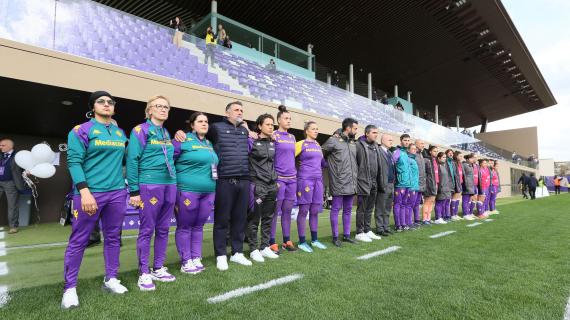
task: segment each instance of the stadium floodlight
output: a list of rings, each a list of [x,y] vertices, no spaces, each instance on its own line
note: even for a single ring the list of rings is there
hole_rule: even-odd
[[[480,32],[479,33],[480,36],[483,36],[489,34],[490,32],[489,28],[487,28],[485,29]]]
[[[500,50],[495,53],[497,56],[499,56],[505,53],[505,50],[503,49]]]
[[[520,73],[513,74],[512,77],[515,78],[516,78],[522,75],[522,73],[518,72]]]
[[[512,61],[510,58],[508,59],[503,60],[503,62],[501,63],[506,64]]]
[[[507,70],[505,71],[509,72],[514,70],[518,68],[516,66],[512,66],[505,69]]]

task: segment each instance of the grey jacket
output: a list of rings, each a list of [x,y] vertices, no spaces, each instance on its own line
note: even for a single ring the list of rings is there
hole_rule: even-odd
[[[452,195],[452,179],[450,174],[449,167],[446,162],[442,164],[438,164],[439,168],[439,182],[437,194],[436,199],[439,200],[450,199]]]
[[[357,188],[358,166],[356,162],[356,142],[343,134],[340,137],[332,136],[328,139],[322,147],[323,154],[328,163],[329,186],[330,192],[333,196],[348,195],[355,195],[357,192]]]
[[[467,195],[471,195],[475,194],[474,175],[473,168],[468,162],[464,162],[462,163],[463,173],[463,194]]]
[[[461,193],[462,191],[462,187],[461,178],[459,175],[459,170],[458,165],[456,161],[452,161],[453,165],[454,174],[455,180],[454,179],[455,184],[456,185],[452,186],[452,191],[455,193]]]
[[[424,192],[426,191],[426,175],[425,162],[423,156],[421,152],[417,152],[415,156],[415,161],[417,162],[419,173],[419,192],[423,193]]]
[[[424,158],[425,175],[426,185],[425,190],[422,195],[429,197],[430,196],[437,196],[438,186],[436,182],[434,166],[433,165],[433,161],[431,157],[428,158]]]
[[[371,186],[374,181],[377,187],[380,183],[382,171],[379,149],[378,143],[368,144],[365,139],[360,138],[356,143],[356,160],[358,167],[357,190],[358,195],[366,196],[370,195]],[[369,152],[375,152],[379,161],[377,161],[377,175],[373,177],[371,175],[370,168],[371,168]]]

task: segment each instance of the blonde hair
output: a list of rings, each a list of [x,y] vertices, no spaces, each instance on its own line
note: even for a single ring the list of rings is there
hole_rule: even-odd
[[[162,99],[166,101],[170,107],[170,102],[168,98],[164,96],[160,95],[156,95],[149,98],[145,110],[145,117],[146,119],[150,119],[150,108],[153,106],[152,103],[153,102],[159,99]]]

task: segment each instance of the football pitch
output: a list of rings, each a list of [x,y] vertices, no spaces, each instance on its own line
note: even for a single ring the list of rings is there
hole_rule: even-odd
[[[137,287],[136,233],[132,231],[124,233],[119,280],[130,290],[124,295],[112,295],[102,291],[103,269],[102,245],[87,249],[82,265],[77,290],[81,307],[65,311],[60,309],[63,284],[63,256],[70,229],[56,224],[46,224],[24,228],[16,235],[3,235],[4,248],[0,250],[0,319],[341,319],[564,319],[570,291],[570,195],[561,195],[529,201],[516,198],[500,199],[498,203],[499,215],[492,215],[488,220],[462,221],[424,227],[416,231],[408,231],[368,243],[344,244],[340,249],[332,246],[328,211],[321,213],[319,223],[319,238],[329,249],[313,252],[282,252],[280,258],[246,267],[229,262],[229,271],[221,272],[216,269],[212,245],[212,225],[206,225],[204,236],[204,272],[196,275],[181,274],[173,233],[170,237],[166,264],[177,279],[174,283],[158,283],[155,292],[140,292]],[[292,226],[292,239],[297,242],[297,229]]]

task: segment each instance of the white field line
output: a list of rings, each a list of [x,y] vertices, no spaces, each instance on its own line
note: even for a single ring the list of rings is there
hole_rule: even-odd
[[[281,285],[295,281],[301,279],[303,276],[303,274],[293,274],[291,275],[275,279],[258,285],[246,287],[239,288],[217,296],[212,297],[207,299],[207,302],[211,304],[223,302],[238,297],[256,292],[256,291],[265,290],[275,286]]]
[[[430,238],[435,239],[433,238],[438,238],[446,236],[450,234],[452,234],[456,232],[457,231],[449,230],[451,231],[447,231],[435,234],[430,236]]]
[[[472,223],[465,226],[468,227],[473,227],[478,226],[484,224],[480,222],[474,222],[476,223]]]
[[[7,275],[9,272],[8,267],[6,262],[0,262],[0,276]]]
[[[487,222],[491,222],[495,220],[493,219],[486,219],[483,221]]]
[[[400,249],[402,247],[398,246],[392,246],[385,249],[377,251],[358,257],[356,258],[359,260],[366,260],[377,256],[382,255],[389,253],[394,252]]]
[[[563,320],[570,320],[570,298],[569,298],[566,306],[564,315]]]
[[[1,231],[0,232],[0,239],[4,239],[5,237],[5,232]]]
[[[9,295],[8,288],[7,286],[1,285],[0,288],[0,309],[6,305],[9,301],[10,299]]]

